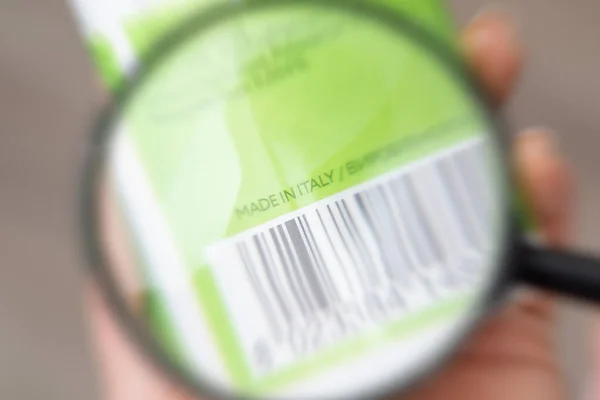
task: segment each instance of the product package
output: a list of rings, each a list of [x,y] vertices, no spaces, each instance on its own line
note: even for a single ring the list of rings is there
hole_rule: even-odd
[[[146,51],[172,28],[194,13],[224,0],[109,0],[100,2],[91,0],[70,0],[83,36],[99,74],[109,88],[116,89],[123,76],[143,58]],[[371,0],[406,13],[421,23],[444,40],[453,42],[455,34],[450,15],[442,0],[425,0],[421,1],[399,0]]]
[[[141,299],[142,312],[156,337],[174,359],[191,371],[211,372],[213,380],[255,394],[287,394],[303,398],[362,390],[365,382],[386,384],[393,373],[414,368],[413,361],[437,358],[441,344],[469,318],[457,318],[478,292],[462,287],[464,276],[443,263],[446,252],[477,253],[460,246],[479,248],[488,233],[462,231],[459,226],[478,226],[474,218],[486,219],[493,202],[472,200],[485,195],[482,176],[487,152],[482,133],[489,127],[473,103],[420,48],[409,41],[396,43],[376,31],[366,36],[362,22],[342,23],[334,16],[310,17],[299,11],[297,18],[270,14],[243,26],[247,34],[227,48],[224,30],[214,29],[214,48],[208,48],[204,37],[188,42],[198,50],[166,61],[129,113],[110,160],[110,185],[139,269],[130,294]],[[218,3],[207,0],[71,0],[98,73],[108,88],[116,93],[153,51],[155,44],[194,15]],[[413,21],[450,49],[457,49],[455,26],[443,0],[376,0]],[[285,22],[292,27],[282,46],[263,58],[257,57],[260,40],[276,42],[262,26],[277,27]],[[394,265],[410,265],[418,260],[432,268],[411,287],[400,283],[411,272]],[[454,211],[462,220],[445,220],[444,211],[464,200],[471,207]],[[533,227],[522,205],[523,230]],[[442,236],[427,227],[444,225],[442,231],[458,233]],[[190,81],[190,65],[205,79]],[[465,192],[463,178],[482,191]],[[415,245],[402,248],[405,240]]]

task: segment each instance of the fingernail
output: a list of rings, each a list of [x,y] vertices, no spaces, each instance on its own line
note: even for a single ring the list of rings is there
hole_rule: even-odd
[[[524,174],[525,184],[530,190],[530,196],[533,196],[535,211],[541,218],[546,219],[559,211],[561,206],[560,194],[555,192],[556,186],[553,178],[557,151],[555,147],[555,134],[550,130],[538,127],[528,129],[519,134],[516,139],[518,143],[517,148],[517,159],[519,167]]]
[[[520,27],[521,15],[514,5],[509,5],[502,2],[497,2],[486,5],[474,15],[470,22],[471,24],[479,22],[477,21],[492,20],[501,21],[511,26],[513,30],[518,31]]]
[[[538,214],[542,219],[542,223],[550,223],[563,214],[567,203],[567,193],[565,193],[565,184],[561,171],[562,164],[556,142],[556,136],[552,131],[536,129],[526,131],[522,139],[526,141],[523,146],[523,157],[525,157],[524,162],[528,163],[532,181],[536,183],[531,185],[536,199],[535,204]]]
[[[474,47],[486,46],[492,43],[499,37],[506,37],[510,40],[516,41],[520,28],[518,13],[511,8],[502,3],[495,3],[484,8],[473,17],[468,25],[466,32],[467,45]]]
[[[523,142],[521,147],[525,153],[526,152],[528,156],[535,157],[540,156],[548,158],[550,156],[554,156],[558,154],[558,150],[560,146],[558,136],[554,130],[539,126],[527,129],[519,133],[519,139]]]

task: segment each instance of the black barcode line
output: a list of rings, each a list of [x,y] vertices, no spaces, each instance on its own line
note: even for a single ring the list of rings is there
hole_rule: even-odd
[[[338,233],[341,239],[346,245],[347,249],[353,260],[353,266],[357,274],[363,282],[367,280],[369,275],[364,264],[365,257],[356,246],[355,239],[350,229],[347,221],[339,206],[339,202],[335,202],[332,206],[331,216],[334,220],[334,222],[339,228]]]
[[[485,238],[491,217],[491,208],[482,170],[485,166],[481,144],[459,149],[381,180],[306,208],[285,219],[271,223],[263,230],[257,229],[235,238],[237,252],[252,294],[262,313],[272,340],[283,337],[297,327],[326,315],[335,315],[349,303],[363,297],[379,302],[371,294],[389,286],[412,289],[410,282],[421,282],[415,295],[434,298],[439,292],[430,277],[442,276],[459,264],[478,262],[486,248]]]
[[[466,250],[470,245],[468,238],[463,234],[464,230],[464,224],[469,222],[462,219],[465,217],[456,209],[458,192],[451,190],[456,188],[450,185],[445,181],[449,177],[441,173],[447,173],[446,167],[442,170],[437,169],[437,165],[433,165],[426,172],[432,184],[429,188],[430,192],[430,197],[436,201],[430,201],[423,206],[429,210],[429,212],[437,214],[437,223],[442,234],[438,236],[440,246],[444,254],[444,261],[443,265],[450,268],[455,265],[463,264],[468,254]]]
[[[302,313],[300,307],[293,298],[293,290],[289,285],[288,271],[286,270],[285,266],[279,257],[278,251],[270,230],[255,235],[260,237],[270,268],[272,279],[268,281],[273,285],[278,285],[276,289],[278,293],[277,297],[281,298],[285,305],[281,309],[284,320],[282,330],[288,324],[292,322],[295,316]]]
[[[315,267],[310,258],[306,244],[300,232],[297,219],[293,219],[285,223],[289,234],[294,251],[294,253],[298,260],[298,266],[305,276],[308,290],[314,300],[314,303],[317,309],[323,309],[326,307],[327,303],[326,297]]]
[[[278,308],[288,323],[291,321],[291,313],[287,306],[288,302],[284,300],[284,295],[282,292],[283,288],[278,278],[275,277],[275,272],[273,259],[271,254],[268,250],[264,237],[264,233],[259,234],[254,236],[254,243],[259,253],[260,259],[262,262],[267,279],[276,300],[276,308]]]
[[[342,266],[343,264],[342,262],[336,246],[333,243],[330,233],[330,229],[327,228],[319,210],[316,210],[316,213],[322,228],[325,233],[329,246],[329,248],[333,254],[336,259],[331,261],[337,261],[337,265]],[[347,285],[345,285],[350,293],[352,297],[355,293],[354,286],[346,268],[341,267],[341,269]]]
[[[451,156],[429,167],[429,179],[435,184],[431,186],[437,199],[435,207],[446,211],[438,214],[445,233],[440,239],[447,255],[446,265],[450,266],[458,264],[462,265],[477,253],[472,250],[478,248],[478,240],[477,233],[473,228],[471,217],[461,187],[454,174],[453,166],[450,162]]]
[[[439,238],[435,233],[431,224],[431,220],[427,215],[424,206],[428,196],[421,197],[414,181],[416,176],[412,175],[405,178],[403,187],[406,191],[407,197],[410,203],[410,207],[414,212],[416,219],[415,229],[421,233],[421,244],[425,257],[437,261],[442,264],[448,259],[447,255],[444,251]]]
[[[375,215],[373,208],[370,203],[368,196],[369,192],[367,191],[355,195],[355,199],[363,216],[367,222],[371,233],[374,236],[379,255],[386,275],[388,279],[395,280],[396,276],[393,269],[393,260],[390,260],[388,252],[385,250],[387,249],[384,229]]]
[[[257,296],[266,318],[274,337],[279,337],[280,333],[278,325],[274,318],[274,311],[265,290],[266,286],[261,284],[255,272],[258,268],[254,264],[248,251],[246,243],[239,243],[237,249],[238,249],[238,253],[242,261],[248,278]]]
[[[354,216],[353,220],[358,232],[360,232],[361,239],[365,245],[366,250],[370,257],[371,263],[369,267],[375,277],[370,285],[380,285],[390,280],[390,276],[386,269],[379,236],[373,222],[370,218],[369,211],[368,199],[355,196],[346,202],[346,208],[350,214]],[[373,189],[366,189],[365,192],[366,193]]]
[[[298,287],[303,299],[304,299],[311,314],[317,313],[318,309],[317,301],[309,288],[308,280],[306,276],[306,271],[302,270],[299,259],[292,247],[292,239],[288,236],[287,223],[279,225],[279,233],[284,246],[286,256],[297,279]]]
[[[493,160],[489,156],[488,149],[483,142],[466,150],[463,156],[457,156],[453,157],[454,169],[456,178],[462,181],[461,187],[463,191],[470,200],[470,208],[474,222],[479,235],[480,247],[474,251],[480,253],[488,249],[491,244],[486,230],[491,229],[493,224],[492,217],[493,216],[491,188],[488,180],[484,180],[483,171],[488,170],[493,170],[492,165]]]
[[[390,211],[389,215],[389,219],[394,231],[394,234],[398,244],[398,251],[402,252],[408,263],[408,268],[414,272],[419,263],[414,246],[412,242],[407,228],[408,226],[406,218],[404,218],[404,213],[401,209],[400,204],[396,202],[396,198],[393,191],[392,185],[391,183],[382,187],[385,204]],[[407,271],[402,271],[403,273],[402,278],[404,279],[407,274]]]
[[[475,189],[470,191],[475,200],[478,218],[480,219],[484,227],[490,226],[490,221],[489,217],[491,213],[489,188],[485,183],[481,172],[490,165],[484,160],[480,160],[481,156],[486,154],[484,146],[477,146],[466,150],[464,157],[457,157],[456,161],[462,174],[468,177],[470,184]]]
[[[353,243],[362,263],[359,264],[367,277],[370,284],[372,286],[379,284],[380,282],[376,272],[376,268],[373,261],[373,256],[368,251],[360,233],[357,229],[352,216],[347,212],[347,208],[345,204],[345,200],[336,201],[336,206],[339,214],[341,217]]]
[[[407,193],[408,192],[402,179],[398,178],[391,181],[389,187],[393,202],[397,205],[399,216],[399,226],[403,229],[406,234],[407,241],[413,251],[417,264],[425,267],[430,266],[436,262],[433,252],[427,250],[428,244],[420,226],[417,218],[412,208],[412,204]]]
[[[312,265],[312,269],[319,287],[324,297],[324,304],[319,308],[324,309],[333,302],[333,293],[330,286],[328,284],[326,277],[314,250],[314,245],[311,238],[308,235],[302,218],[298,217],[296,220],[300,230],[302,242],[305,243],[310,262]]]
[[[452,186],[456,196],[450,198],[454,203],[454,207],[457,213],[455,216],[461,215],[460,224],[456,224],[462,229],[464,235],[471,245],[470,248],[475,255],[482,249],[486,247],[485,234],[487,220],[477,210],[480,206],[475,195],[476,182],[472,181],[472,174],[467,170],[461,169],[459,165],[459,161],[462,157],[455,156],[445,160],[446,174],[446,179],[445,183],[449,186]]]
[[[472,230],[473,241],[478,244],[471,249],[477,253],[477,250],[485,247],[485,231],[486,227],[484,219],[478,210],[481,207],[476,194],[480,191],[474,190],[476,183],[473,179],[472,171],[466,170],[461,166],[461,157],[452,157],[450,161],[451,167],[451,173],[460,193],[460,197],[464,203],[463,208],[468,216],[469,224],[464,224]]]
[[[326,286],[331,296],[332,301],[340,301],[341,297],[339,292],[333,280],[321,253],[320,247],[318,246],[312,230],[311,225],[308,221],[307,216],[303,214],[302,218],[303,222],[311,242],[311,246],[314,250],[315,257],[320,272],[323,277]]]
[[[292,300],[297,306],[304,318],[310,313],[307,306],[302,296],[302,292],[298,286],[298,279],[287,260],[278,235],[278,230],[271,228],[269,231],[275,247],[278,258],[281,263],[290,291]]]
[[[392,201],[393,197],[390,191],[389,185],[379,187],[383,204],[384,202],[382,209],[388,210],[387,221],[391,228],[393,237],[393,241],[395,245],[393,248],[402,256],[406,263],[407,269],[403,270],[401,265],[397,265],[397,267],[400,279],[405,279],[409,271],[414,272],[416,271],[416,262],[413,250],[409,242],[405,232],[402,228],[403,224],[402,219],[398,221],[399,212],[396,204]]]
[[[371,201],[375,204],[374,211],[379,222],[379,229],[385,233],[383,240],[383,253],[389,255],[385,258],[391,265],[394,274],[392,278],[394,282],[405,282],[407,273],[426,288],[430,294],[434,294],[434,290],[426,278],[422,276],[421,271],[417,271],[417,269],[413,268],[406,254],[400,251],[399,243],[390,240],[392,236],[388,234],[392,228],[392,223],[389,217],[389,210],[384,209],[385,205],[384,200],[381,196],[382,192],[377,190],[379,186],[370,192]],[[408,179],[410,175],[405,175],[402,179]]]
[[[358,280],[358,282],[365,281],[365,277],[360,273],[355,256],[347,242],[346,237],[342,232],[340,225],[336,219],[330,205],[328,205],[327,208],[330,217],[336,229],[337,235],[344,247],[345,254],[349,256],[353,268],[352,269],[355,275]],[[360,285],[356,285],[358,286],[358,291],[362,293],[362,289]]]
[[[406,248],[406,244],[402,238],[396,225],[390,215],[390,204],[383,186],[377,186],[376,191],[373,192],[373,201],[376,205],[377,214],[382,226],[385,230],[385,244],[386,250],[392,263],[392,267],[395,275],[395,281],[400,281],[405,278],[409,271],[415,271],[409,257],[409,253]]]
[[[434,166],[441,179],[437,179],[442,191],[449,194],[440,199],[448,209],[452,210],[452,213],[448,213],[446,218],[454,220],[450,222],[451,229],[456,230],[456,234],[451,236],[457,241],[461,241],[468,246],[475,248],[479,248],[479,234],[471,217],[469,209],[470,205],[470,199],[465,196],[460,185],[461,185],[454,172],[454,167],[450,159],[447,159]]]

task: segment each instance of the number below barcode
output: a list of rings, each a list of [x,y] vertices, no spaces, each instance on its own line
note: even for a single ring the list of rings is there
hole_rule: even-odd
[[[472,140],[444,153],[351,189],[217,244],[208,249],[207,254],[243,348],[257,374],[267,373],[280,366],[294,362],[347,338],[376,328],[387,322],[400,320],[404,314],[430,306],[462,291],[471,289],[485,276],[483,267],[492,242],[492,201],[489,170],[483,140]]]

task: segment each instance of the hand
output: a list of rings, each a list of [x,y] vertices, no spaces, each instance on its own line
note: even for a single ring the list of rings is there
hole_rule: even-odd
[[[551,335],[554,325],[554,299],[541,294],[528,294],[528,298],[522,298],[485,323],[449,365],[405,398],[413,400],[507,400],[549,400],[566,398],[565,386],[552,350]],[[92,330],[97,346],[105,400],[176,400],[191,399],[172,385],[130,345],[120,327],[113,318],[92,284],[87,298],[92,324]],[[549,133],[541,129],[532,129],[516,137],[514,143],[514,166],[534,205],[536,216],[545,236],[551,244],[562,245],[568,240],[570,200],[570,183],[566,168]],[[521,61],[521,52],[508,19],[497,13],[486,13],[477,18],[465,31],[463,40],[467,57],[496,106],[500,106],[507,97],[518,74]]]
[[[552,334],[555,329],[555,300],[548,295],[530,292],[489,320],[480,328],[452,362],[435,377],[425,383],[403,399],[418,400],[506,400],[554,400],[567,399],[566,386],[553,350]],[[531,201],[542,233],[551,245],[562,245],[569,240],[571,193],[571,178],[550,133],[542,129],[532,129],[518,135],[514,141],[514,165]],[[467,55],[473,67],[478,73],[496,105],[502,105],[518,73],[522,52],[515,40],[514,31],[506,17],[499,14],[489,13],[479,17],[464,33],[464,42]]]

